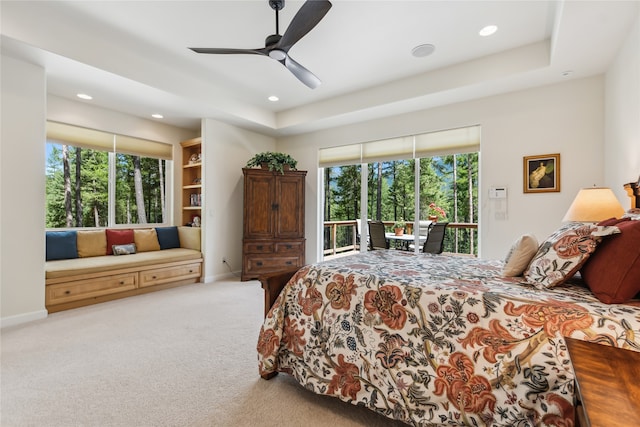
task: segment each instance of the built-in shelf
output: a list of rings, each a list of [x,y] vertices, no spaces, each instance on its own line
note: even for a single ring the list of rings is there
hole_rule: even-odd
[[[182,180],[182,210],[181,225],[196,224],[201,225],[202,221],[202,191],[203,187],[202,182],[202,154],[201,137],[181,142],[182,150],[183,167]],[[197,216],[198,221],[194,221]]]

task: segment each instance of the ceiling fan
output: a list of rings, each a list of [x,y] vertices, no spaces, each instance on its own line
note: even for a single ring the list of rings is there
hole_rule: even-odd
[[[270,35],[265,39],[265,48],[251,49],[217,48],[188,48],[197,53],[210,54],[254,54],[268,56],[284,65],[291,73],[309,88],[314,89],[321,84],[320,79],[307,69],[291,58],[288,53],[292,46],[296,43],[320,22],[332,6],[331,2],[327,0],[307,0],[301,7],[294,17],[283,35],[279,35],[279,24],[278,13],[284,6],[285,0],[268,0],[270,7],[276,11],[276,34]]]

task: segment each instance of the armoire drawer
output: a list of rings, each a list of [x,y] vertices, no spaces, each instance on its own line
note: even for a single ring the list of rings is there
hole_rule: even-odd
[[[291,242],[277,242],[275,245],[275,252],[278,254],[294,254],[298,255],[304,251],[304,241],[293,241]]]
[[[301,258],[297,256],[282,256],[276,257],[254,256],[245,256],[245,267],[244,271],[248,274],[256,274],[287,269],[294,267],[301,267],[302,263]]]
[[[275,249],[274,243],[270,242],[246,242],[243,246],[243,253],[250,254],[269,254],[274,253]]]

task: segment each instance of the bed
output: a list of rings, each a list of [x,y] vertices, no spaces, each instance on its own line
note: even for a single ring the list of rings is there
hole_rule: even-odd
[[[524,276],[504,277],[505,261],[445,255],[416,254],[392,250],[374,251],[311,265],[263,278],[266,311],[257,346],[260,376],[267,379],[279,372],[290,374],[305,388],[315,393],[333,396],[355,405],[362,405],[387,417],[417,426],[574,426],[574,376],[564,336],[640,352],[640,282],[628,275],[640,271],[640,252],[636,233],[640,233],[640,222],[627,219],[623,222],[600,226],[589,234],[607,252],[612,253],[607,241],[618,242],[625,236],[626,253],[636,251],[632,268],[622,275],[621,283],[629,288],[613,297],[587,285],[577,272],[600,255],[600,249],[580,254],[580,265],[559,264],[566,270],[564,279],[552,286],[531,285],[532,266],[549,239],[540,245]],[[576,225],[571,232],[583,238],[583,230]],[[623,298],[623,302],[605,303],[606,298]],[[609,273],[609,285],[617,278]],[[603,234],[602,229],[619,231]]]

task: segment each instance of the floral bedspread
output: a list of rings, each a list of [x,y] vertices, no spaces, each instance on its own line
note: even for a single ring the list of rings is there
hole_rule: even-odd
[[[334,396],[353,404],[363,405],[388,417],[417,426],[459,425],[472,426],[573,426],[574,375],[563,336],[640,351],[640,300],[622,306],[601,304],[585,287],[568,284],[548,290],[538,290],[521,282],[522,278],[500,278],[501,262],[449,256],[411,253],[390,250],[370,252],[301,268],[283,290],[265,320],[260,332],[257,349],[260,375],[278,371],[291,374],[306,388],[316,393]]]

